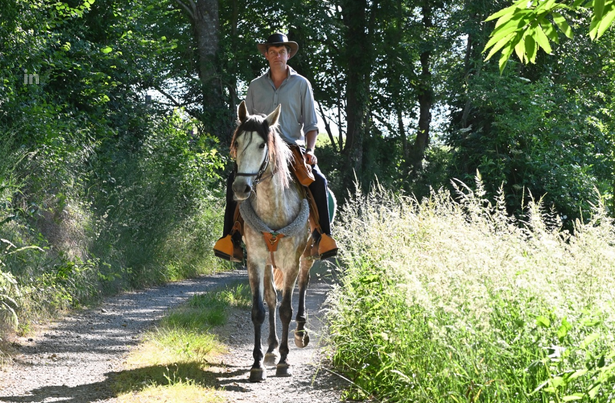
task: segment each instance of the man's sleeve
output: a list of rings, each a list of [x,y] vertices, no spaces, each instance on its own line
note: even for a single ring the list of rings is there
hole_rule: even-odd
[[[304,126],[303,128],[305,134],[315,129],[318,134],[318,121],[315,109],[315,103],[312,90],[311,84],[306,80],[307,85],[305,93],[303,102],[304,108],[303,112],[304,120]]]

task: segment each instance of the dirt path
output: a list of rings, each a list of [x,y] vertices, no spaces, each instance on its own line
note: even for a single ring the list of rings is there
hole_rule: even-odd
[[[123,357],[138,344],[141,333],[150,327],[168,311],[193,295],[238,281],[248,281],[245,269],[233,272],[184,281],[142,291],[129,293],[108,299],[97,308],[74,313],[69,317],[50,326],[35,336],[15,340],[18,353],[12,366],[0,369],[0,402],[115,402],[114,396],[110,389],[110,380],[121,368]],[[276,378],[274,369],[264,383],[252,384],[247,381],[251,358],[253,332],[248,313],[237,311],[232,314],[223,332],[224,341],[231,347],[231,352],[221,358],[221,362],[213,367],[220,386],[227,390],[229,401],[281,403],[295,401],[338,402],[340,380],[325,371],[318,369],[318,336],[321,324],[321,308],[330,287],[325,281],[311,283],[308,301],[308,325],[313,331],[310,345],[301,351],[291,342],[291,358],[295,374],[290,378]]]

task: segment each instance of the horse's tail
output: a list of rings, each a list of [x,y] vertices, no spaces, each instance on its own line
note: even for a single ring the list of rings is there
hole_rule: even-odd
[[[276,267],[274,267],[274,274],[273,272],[274,279],[274,283],[276,290],[283,290],[284,282],[284,275],[282,271]]]

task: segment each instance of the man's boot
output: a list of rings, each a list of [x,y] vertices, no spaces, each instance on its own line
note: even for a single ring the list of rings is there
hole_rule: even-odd
[[[230,234],[218,239],[213,248],[215,256],[233,262],[242,262],[244,256],[243,249],[241,246],[241,232],[237,228],[238,223],[236,223]]]
[[[321,260],[336,256],[337,254],[338,248],[334,239],[330,236],[324,233],[322,233],[317,229],[315,229],[312,234],[313,241],[312,248],[311,252],[313,257],[321,259]]]

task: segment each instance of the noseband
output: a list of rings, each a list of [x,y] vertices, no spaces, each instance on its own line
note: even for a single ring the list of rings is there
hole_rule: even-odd
[[[263,176],[269,164],[269,153],[267,152],[258,172],[254,173],[238,172],[236,172],[235,176],[253,176],[255,177],[253,185],[255,186],[259,183],[273,176],[273,172],[269,177],[263,178]]]

